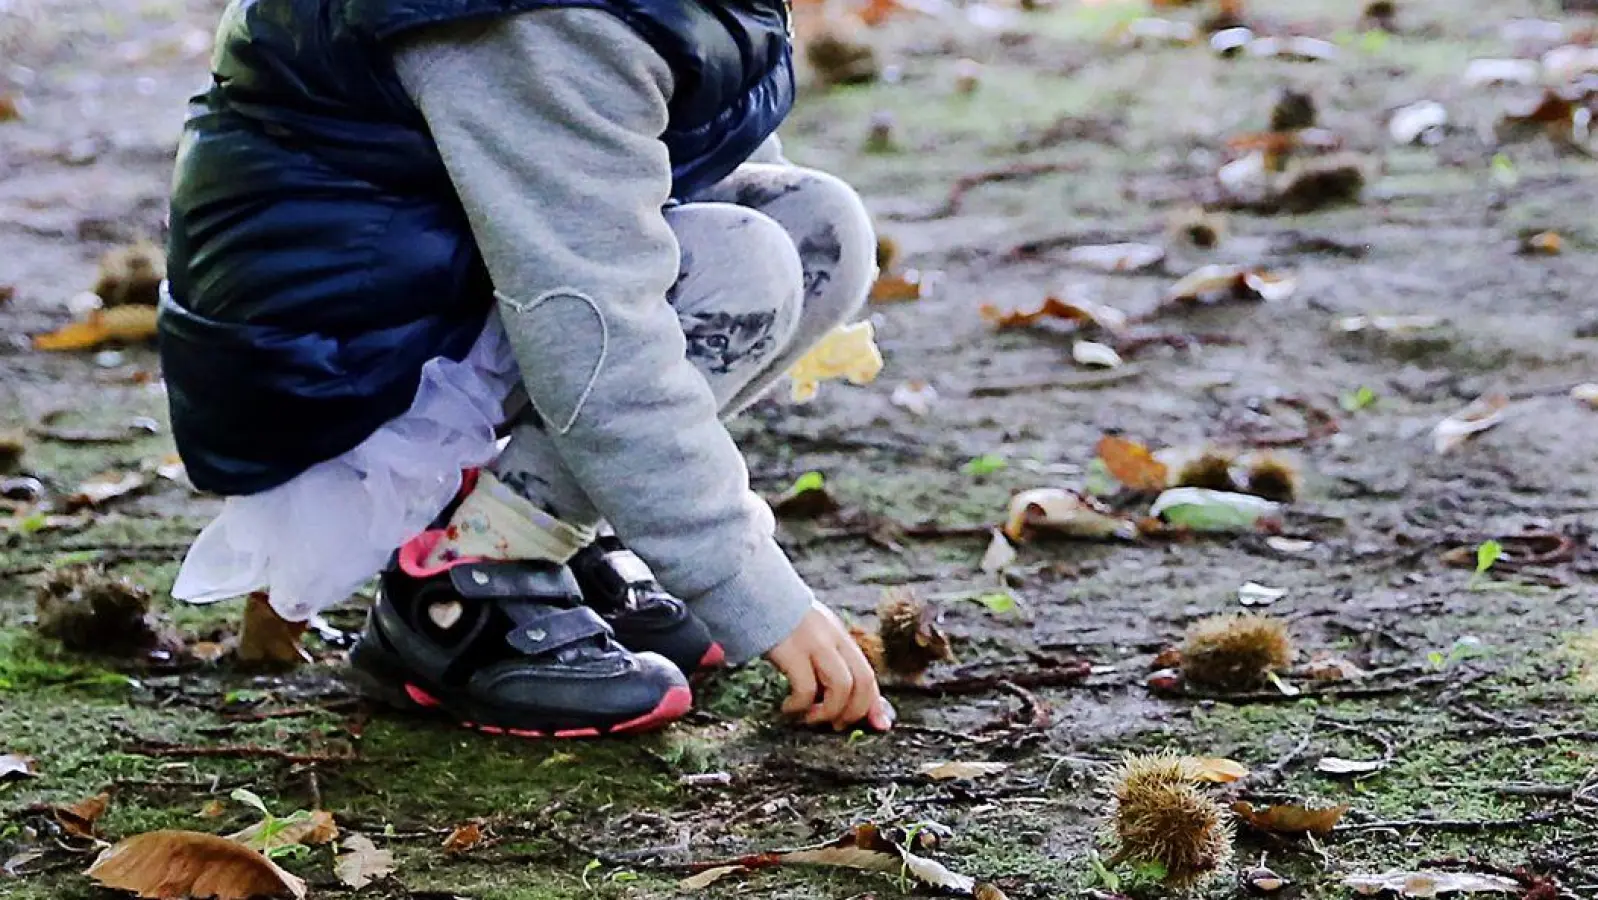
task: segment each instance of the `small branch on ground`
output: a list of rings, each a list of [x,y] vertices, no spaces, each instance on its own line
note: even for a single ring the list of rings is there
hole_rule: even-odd
[[[230,745],[202,746],[180,745],[154,741],[140,741],[123,748],[123,752],[151,757],[184,758],[273,759],[300,765],[346,762],[356,759],[354,752],[346,751],[340,754],[310,753],[297,753],[276,748],[253,745]]]
[[[1380,821],[1350,824],[1339,824],[1333,831],[1338,834],[1382,830],[1419,829],[1460,833],[1476,833],[1524,828],[1554,822],[1566,817],[1565,813],[1554,811],[1544,811],[1513,819],[1475,820],[1418,819]]]
[[[1144,372],[1142,367],[1132,362],[1113,369],[1060,375],[1048,378],[976,385],[967,392],[971,398],[999,397],[1028,392],[1054,390],[1084,390],[1108,387],[1140,377]]]
[[[1020,671],[1006,670],[989,674],[958,677],[933,682],[887,684],[883,685],[884,692],[922,696],[945,696],[970,695],[1002,690],[1028,689],[1077,686],[1091,675],[1091,665],[1085,661],[1068,661],[1057,667]]]
[[[930,221],[955,216],[960,212],[966,197],[973,189],[985,185],[1010,182],[1048,175],[1081,171],[1084,164],[1076,162],[1034,163],[1028,162],[965,175],[956,180],[943,204],[925,213],[899,217],[901,221]]]

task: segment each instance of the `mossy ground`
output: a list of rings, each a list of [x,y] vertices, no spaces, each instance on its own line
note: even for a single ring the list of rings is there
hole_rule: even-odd
[[[1336,63],[1217,59],[1198,48],[1122,48],[1109,36],[1144,4],[1064,2],[1001,33],[905,13],[871,35],[898,81],[807,96],[785,135],[791,157],[853,180],[910,266],[944,275],[933,298],[872,310],[889,367],[872,388],[828,387],[811,407],[764,404],[736,428],[758,487],[775,492],[814,469],[848,508],[957,530],[998,520],[1013,490],[1076,480],[1100,434],[1113,427],[1154,443],[1235,442],[1265,396],[1296,394],[1335,411],[1340,396],[1367,387],[1376,402],[1338,415],[1339,435],[1303,447],[1314,549],[1292,557],[1247,540],[1128,545],[1052,542],[1022,548],[1015,614],[995,615],[966,599],[995,589],[976,569],[982,537],[877,542],[795,526],[783,535],[805,575],[847,614],[867,620],[883,584],[911,584],[940,606],[963,664],[1029,665],[1027,652],[1082,653],[1104,668],[1083,687],[1036,692],[1053,712],[1048,728],[985,742],[972,737],[1015,710],[1008,694],[898,699],[905,729],[888,736],[796,733],[771,713],[782,686],[765,666],[730,675],[700,692],[700,713],[666,734],[632,741],[547,745],[491,739],[362,707],[340,679],[340,649],[311,639],[318,665],[283,676],[240,671],[229,662],[169,671],[67,655],[32,634],[31,580],[50,567],[96,559],[164,596],[186,543],[217,507],[168,481],[110,506],[82,530],[0,538],[0,751],[35,756],[42,776],[0,785],[0,862],[25,849],[46,854],[0,880],[0,895],[26,900],[99,896],[79,874],[91,856],[54,843],[43,807],[112,791],[100,832],[108,840],[163,826],[230,832],[252,817],[228,792],[247,787],[280,813],[319,805],[395,850],[399,871],[361,896],[514,900],[674,896],[681,863],[822,841],[861,821],[950,826],[938,857],[1019,897],[1062,897],[1102,888],[1104,773],[1122,753],[1164,748],[1232,758],[1279,776],[1246,792],[1252,800],[1349,803],[1348,831],[1310,841],[1242,833],[1238,857],[1293,877],[1300,897],[1340,897],[1342,875],[1448,860],[1554,875],[1572,897],[1598,893],[1595,808],[1581,793],[1598,767],[1598,650],[1588,533],[1598,521],[1598,419],[1555,388],[1592,374],[1595,347],[1575,334],[1596,283],[1593,163],[1537,142],[1498,149],[1483,137],[1515,90],[1464,87],[1458,77],[1470,58],[1510,52],[1497,27],[1516,16],[1559,16],[1556,2],[1420,0],[1400,4],[1400,35],[1358,31],[1356,3],[1254,4],[1261,19],[1338,42]],[[60,301],[91,283],[94,258],[114,243],[157,232],[183,98],[203,81],[203,49],[185,48],[186,28],[210,28],[215,5],[96,3],[0,22],[0,44],[33,70],[28,117],[1,127],[0,186],[0,282],[18,288],[0,318],[7,334],[31,334],[61,323]],[[1286,85],[1312,92],[1327,126],[1378,166],[1362,205],[1288,217],[1233,216],[1218,250],[1173,247],[1167,275],[1110,276],[1066,268],[1049,245],[1165,239],[1169,217],[1207,194],[1229,136],[1266,127],[1273,91]],[[1213,260],[1292,270],[1301,289],[1285,303],[1201,311],[1171,328],[1233,333],[1241,344],[1145,355],[1141,377],[1089,390],[1046,384],[1071,369],[1068,341],[1047,333],[991,333],[977,304],[1019,305],[1069,288],[1136,312],[1153,307],[1174,276]],[[1150,659],[1198,616],[1236,609],[1235,589],[1247,579],[1289,589],[1279,605],[1302,649],[1341,652],[1399,688],[1371,698],[1233,703],[1152,696],[1142,685]],[[110,428],[136,415],[165,420],[161,393],[124,375],[156,367],[152,352],[134,347],[114,364],[0,349],[0,430],[70,407],[75,427]],[[1483,582],[1439,562],[1440,550],[1530,527],[1576,535],[1576,558],[1527,577],[1497,572]],[[33,440],[23,466],[57,494],[101,470],[141,465],[171,451],[165,434],[107,446]],[[726,879],[705,896],[846,897],[898,894],[897,879],[838,872],[779,870]],[[1509,421],[1449,457],[1431,453],[1427,429],[1479,392],[1500,387],[1522,397]],[[1422,348],[1336,339],[1330,324],[1356,313],[1443,314],[1450,337]],[[1436,148],[1389,148],[1382,123],[1389,110],[1425,98],[1445,103],[1456,126]],[[955,216],[933,217],[956,178],[1017,162],[1063,164],[1060,172],[976,188]],[[935,758],[1012,762],[1004,776],[963,787],[925,783],[914,771]],[[239,610],[156,601],[158,611],[191,637],[231,633]],[[944,397],[924,421],[888,403],[893,385],[929,379]],[[311,880],[314,896],[342,896],[326,847],[286,864]],[[1316,773],[1319,758],[1388,759],[1382,771],[1353,781]],[[1529,227],[1562,233],[1565,255],[1518,257],[1514,239]],[[483,821],[491,841],[466,855],[443,854],[443,836],[469,820]],[[891,113],[895,152],[863,152],[868,118]],[[255,747],[245,759],[159,754],[159,747]],[[952,89],[960,57],[986,65],[974,95]],[[1300,250],[1306,237],[1362,248],[1360,258]],[[358,628],[365,597],[329,614],[339,628]],[[963,465],[988,453],[1007,460],[1003,470],[972,476]],[[729,784],[686,785],[682,775],[727,772]],[[62,151],[86,140],[101,150],[85,165]],[[1219,899],[1241,890],[1225,878],[1201,892]]]

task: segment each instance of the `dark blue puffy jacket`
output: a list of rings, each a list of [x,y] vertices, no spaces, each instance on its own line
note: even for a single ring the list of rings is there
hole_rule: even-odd
[[[171,205],[168,289],[160,315],[160,342],[175,437],[190,476],[200,489],[231,495],[265,491],[357,445],[412,402],[424,362],[437,356],[461,359],[479,334],[492,300],[490,281],[436,148],[392,69],[387,43],[414,28],[551,7],[595,7],[629,23],[671,66],[675,85],[667,134],[676,197],[688,196],[727,175],[774,131],[793,103],[793,77],[784,0],[230,0],[218,34],[210,90],[194,98],[179,150]]]

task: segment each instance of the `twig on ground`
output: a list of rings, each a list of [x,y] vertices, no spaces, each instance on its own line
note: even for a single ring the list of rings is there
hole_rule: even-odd
[[[1297,702],[1307,698],[1330,700],[1355,699],[1389,696],[1450,683],[1452,679],[1447,675],[1430,675],[1395,684],[1354,687],[1307,688],[1294,695],[1285,694],[1278,691],[1264,691],[1228,694],[1184,692],[1168,695],[1173,699],[1207,700],[1231,704]]]
[[[1267,788],[1274,786],[1282,780],[1286,769],[1303,756],[1313,741],[1317,728],[1321,724],[1318,717],[1312,719],[1301,737],[1288,752],[1264,769],[1251,773],[1236,784],[1244,790],[1256,786]]]
[[[309,764],[347,762],[356,758],[354,753],[349,751],[339,754],[313,753],[295,753],[277,748],[247,745],[189,746],[152,741],[141,741],[123,748],[123,752],[152,757],[187,758],[273,759],[296,764]]]
[[[1020,688],[1043,688],[1076,686],[1091,675],[1091,665],[1085,661],[1070,661],[1055,668],[1020,671],[1002,671],[990,674],[958,677],[933,682],[884,684],[885,692],[923,696],[947,696],[979,694],[999,690],[1014,690]]]
[[[971,398],[998,397],[1035,391],[1060,390],[1084,390],[1108,387],[1134,379],[1144,374],[1143,368],[1134,362],[1116,368],[1102,371],[1074,373],[1041,379],[1034,379],[977,385],[972,387],[968,393]]]
[[[1416,819],[1380,821],[1338,825],[1333,831],[1338,834],[1380,830],[1424,829],[1462,833],[1476,833],[1503,830],[1510,830],[1544,824],[1565,818],[1566,813],[1554,811],[1543,811],[1512,819],[1481,820]]]
[[[963,206],[964,200],[971,190],[984,185],[1009,182],[1047,175],[1080,171],[1084,165],[1079,162],[1059,162],[1047,163],[1026,162],[995,169],[969,174],[958,178],[950,190],[945,202],[939,207],[922,214],[901,216],[901,221],[931,221],[957,215]]]
[[[1499,745],[1503,747],[1516,746],[1540,746],[1561,741],[1592,742],[1598,742],[1598,731],[1582,730],[1565,731],[1539,734],[1527,734],[1509,738]]]

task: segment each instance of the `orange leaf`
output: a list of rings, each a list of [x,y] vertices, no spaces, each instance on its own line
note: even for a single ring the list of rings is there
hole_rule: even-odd
[[[1040,321],[1052,318],[1105,329],[1112,332],[1120,332],[1126,325],[1126,315],[1116,308],[1094,303],[1066,301],[1049,295],[1035,308],[1020,308],[1005,310],[993,304],[985,303],[979,309],[980,316],[993,327],[1002,329],[1032,325]]]
[[[883,274],[874,284],[870,293],[871,302],[882,303],[912,301],[921,299],[926,295],[929,285],[920,272],[912,270],[903,275],[895,274]]]
[[[867,25],[873,27],[879,26],[894,14],[903,9],[902,5],[896,0],[868,0],[865,6],[857,12],[861,20]]]
[[[445,840],[442,845],[442,849],[447,853],[463,853],[476,847],[483,839],[483,834],[480,826],[476,823],[468,823],[456,828]]]
[[[59,807],[54,810],[55,818],[69,836],[85,839],[93,839],[96,822],[107,809],[110,799],[109,793],[102,793],[66,807]]]
[[[1168,486],[1169,474],[1167,467],[1155,458],[1147,447],[1135,441],[1112,435],[1105,435],[1097,445],[1097,454],[1104,462],[1111,475],[1128,488],[1143,492],[1151,492],[1163,490]]]
[[[1281,833],[1305,833],[1326,834],[1331,832],[1341,818],[1351,807],[1344,805],[1316,808],[1308,808],[1302,805],[1280,805],[1257,809],[1247,802],[1240,801],[1232,805],[1233,812],[1250,825],[1262,831]]]
[[[93,350],[107,343],[136,343],[151,340],[157,333],[157,308],[149,306],[128,305],[110,309],[94,310],[83,320],[71,323],[52,333],[36,336],[33,340],[34,348],[47,351]]]
[[[280,868],[260,853],[216,835],[166,829],[130,837],[103,852],[85,874],[105,887],[126,891],[150,900],[187,900],[191,898],[215,898],[219,900],[248,900],[252,898],[289,896],[301,900],[306,896],[305,882]]]

